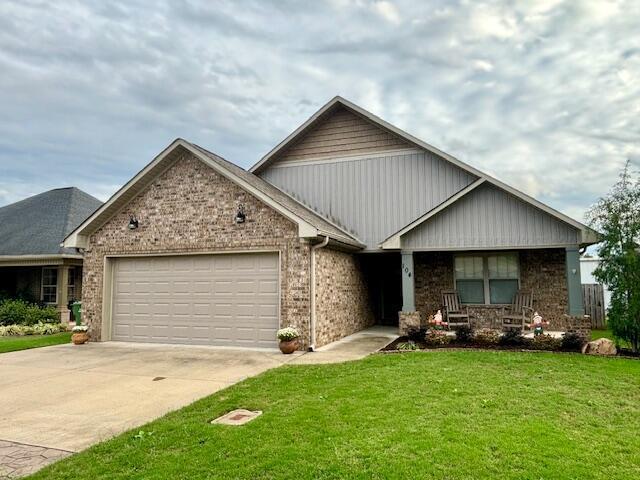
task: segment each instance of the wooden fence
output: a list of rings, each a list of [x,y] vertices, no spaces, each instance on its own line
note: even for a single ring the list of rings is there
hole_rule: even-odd
[[[582,284],[583,294],[585,313],[591,317],[591,327],[594,329],[602,329],[606,328],[606,323],[603,286],[600,284]]]

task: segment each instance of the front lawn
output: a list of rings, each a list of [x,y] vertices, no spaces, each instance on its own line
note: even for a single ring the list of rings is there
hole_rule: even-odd
[[[640,361],[589,357],[576,354],[460,351],[436,351],[372,356],[361,361],[334,365],[286,366],[262,374],[44,469],[32,478],[47,479],[112,479],[289,478],[293,479],[346,478],[536,479],[541,478],[640,478]],[[236,407],[265,411],[261,417],[242,427],[210,425],[208,421]]]
[[[29,349],[66,343],[69,343],[71,339],[71,332],[64,332],[62,333],[47,335],[36,335],[14,336],[0,336],[0,353]]]

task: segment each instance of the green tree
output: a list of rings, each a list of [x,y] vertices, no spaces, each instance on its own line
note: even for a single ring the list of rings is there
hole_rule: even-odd
[[[591,226],[601,233],[602,239],[599,248],[600,263],[593,275],[611,291],[611,300],[608,312],[608,324],[616,338],[629,342],[634,352],[638,352],[640,347],[640,179],[631,170],[631,165],[628,160],[618,181],[607,195],[592,206],[587,215]]]

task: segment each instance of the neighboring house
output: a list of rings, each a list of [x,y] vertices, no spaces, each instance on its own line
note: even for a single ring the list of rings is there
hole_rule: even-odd
[[[593,273],[600,263],[600,257],[583,256],[580,260],[581,264],[581,280],[582,284],[592,285],[595,284],[601,285],[599,281],[595,277]],[[611,298],[611,294],[606,285],[602,285],[602,288],[604,300],[604,306],[605,310],[609,308]]]
[[[68,300],[80,299],[82,284],[82,256],[75,248],[63,248],[61,244],[65,237],[102,204],[99,200],[74,187],[51,190],[0,208],[0,297],[17,297],[56,306],[61,314],[62,319],[68,318]]]
[[[552,323],[551,328],[564,331],[583,314],[579,250],[596,241],[595,233],[582,224],[408,134],[346,100],[337,96],[247,171],[183,139],[173,142],[65,240],[65,246],[84,249],[84,313],[94,339],[274,348],[276,328],[286,325],[300,330],[303,347],[321,346],[376,323],[400,325],[401,329],[441,308],[441,292],[457,288],[463,301],[472,307],[474,326],[493,326],[518,289],[534,292],[536,309]]]

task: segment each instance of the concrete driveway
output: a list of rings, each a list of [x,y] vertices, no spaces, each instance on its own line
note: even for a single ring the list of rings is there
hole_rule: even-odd
[[[12,442],[72,452],[78,451],[130,428],[140,425],[244,379],[295,359],[299,354],[286,356],[276,351],[256,351],[202,347],[130,344],[107,342],[80,346],[64,345],[0,354],[0,454],[10,452]]]

